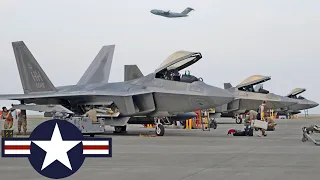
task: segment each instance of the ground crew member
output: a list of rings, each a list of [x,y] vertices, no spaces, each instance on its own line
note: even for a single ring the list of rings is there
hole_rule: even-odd
[[[257,119],[257,117],[258,113],[256,111],[252,110],[247,110],[245,111],[246,117],[245,122],[246,130],[245,128],[246,135],[248,134],[251,128],[252,121]],[[260,129],[258,130],[261,130],[263,136],[267,136],[265,132],[265,129],[258,128]]]
[[[19,135],[21,131],[21,126],[23,127],[24,135],[26,135],[27,127],[27,123],[26,110],[21,110],[20,114],[18,116],[18,131]]]
[[[6,107],[2,107],[3,112],[2,115],[2,119],[5,119],[4,128],[5,129],[11,129],[13,125],[13,119],[12,115],[10,111],[8,111]]]
[[[92,108],[94,107],[91,107],[90,110],[85,113],[85,117],[86,116],[90,117],[88,118],[91,119],[93,123],[97,123],[98,122],[97,117],[97,111]]]
[[[261,105],[259,107],[258,113],[260,114],[260,118],[257,119],[260,120],[264,120],[266,115],[266,101],[263,101]]]
[[[252,110],[246,110],[245,113],[246,116],[244,122],[245,128],[245,132],[246,136],[249,135],[250,130],[252,132],[251,124],[253,119],[254,121],[257,117],[257,112]]]
[[[266,120],[264,121],[268,122],[268,126],[272,127],[276,125],[275,121],[271,118],[266,116],[267,114],[266,101],[262,101],[264,102],[259,106],[259,111],[261,118],[261,120]]]

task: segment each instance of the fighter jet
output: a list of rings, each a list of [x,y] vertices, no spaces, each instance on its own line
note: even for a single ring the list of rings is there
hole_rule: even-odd
[[[152,9],[150,12],[153,14],[166,17],[169,18],[187,17],[189,12],[193,11],[194,9],[189,7],[188,6],[185,10],[180,13],[173,12],[160,10],[156,9]]]
[[[236,119],[236,123],[241,124],[243,120],[238,116],[243,113],[248,109],[253,110],[257,110],[263,101],[267,101],[267,108],[272,109],[284,108],[292,105],[298,103],[290,98],[274,94],[264,89],[261,83],[265,82],[271,79],[271,77],[259,75],[253,75],[245,80],[235,87],[234,87],[229,83],[224,83],[224,88],[234,94],[235,98],[232,102],[223,105],[215,108],[215,114],[210,114],[210,117],[214,118],[217,117],[231,117]]]
[[[208,85],[198,79],[192,82],[187,82],[181,81],[176,75],[182,70],[199,61],[202,57],[201,52],[178,51],[169,56],[155,71],[146,76],[129,81],[112,83],[89,83],[66,86],[59,88],[54,86],[27,47],[23,41],[12,42],[13,48],[22,84],[25,94],[6,94],[0,95],[0,100],[16,100],[20,101],[21,105],[18,109],[32,110],[45,112],[45,108],[49,106],[53,106],[60,110],[72,115],[83,115],[86,111],[87,107],[106,108],[112,109],[113,113],[105,117],[105,124],[125,131],[128,120],[133,116],[139,116],[154,117],[157,123],[155,133],[160,136],[164,136],[164,127],[161,123],[159,117],[168,116],[182,112],[190,112],[201,109],[205,109],[222,105],[228,103],[234,99],[233,95],[229,92],[220,88]],[[72,71],[65,73],[71,73]]]
[[[286,97],[288,97],[298,102],[295,104],[282,109],[276,110],[277,114],[278,115],[284,115],[288,117],[292,116],[290,115],[299,114],[300,112],[300,110],[304,110],[313,108],[318,106],[319,104],[313,101],[307,99],[301,96],[297,96],[300,94],[306,91],[306,89],[304,88],[296,88],[292,90]]]

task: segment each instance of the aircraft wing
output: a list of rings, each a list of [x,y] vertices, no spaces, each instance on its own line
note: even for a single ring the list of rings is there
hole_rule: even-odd
[[[152,94],[148,90],[144,91],[137,91],[133,90],[132,92],[116,91],[84,91],[62,92],[53,93],[21,94],[12,94],[0,95],[0,100],[17,100],[21,101],[22,100],[27,104],[31,103],[38,104],[60,104],[61,101],[64,102],[66,101],[64,100],[76,102],[79,105],[89,105],[91,104],[110,105],[113,103],[120,109],[123,115],[130,115],[138,113],[145,113],[154,111],[156,108],[154,103]],[[135,103],[134,99],[138,98],[147,103],[143,107],[138,104],[139,110],[136,109],[137,104]],[[37,107],[39,111],[42,110]]]
[[[101,91],[74,91],[72,92],[67,92],[47,93],[27,94],[4,94],[0,95],[0,100],[19,100],[32,99],[51,98],[64,98],[68,99],[69,98],[81,97],[88,96],[86,97],[99,96],[127,96],[139,94],[144,94],[144,92],[138,93],[125,93],[121,92]]]

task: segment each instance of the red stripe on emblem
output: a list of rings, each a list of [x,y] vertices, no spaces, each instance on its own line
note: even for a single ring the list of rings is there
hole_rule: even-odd
[[[5,145],[4,148],[6,150],[30,150],[30,146],[28,145]]]
[[[109,148],[109,146],[107,145],[84,145],[83,148],[83,150],[108,150]]]

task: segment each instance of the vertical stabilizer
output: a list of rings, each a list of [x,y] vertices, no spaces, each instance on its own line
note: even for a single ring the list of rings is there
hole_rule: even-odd
[[[136,79],[144,76],[140,70],[137,66],[138,65],[125,65],[124,68],[125,66],[124,77],[124,81],[128,81]]]
[[[56,89],[43,70],[40,66],[23,41],[18,41],[16,42],[12,42],[13,49],[15,56],[19,72],[20,77],[24,92],[26,94],[34,92],[38,92],[57,91]]]
[[[112,63],[115,46],[116,45],[110,45],[108,46],[103,46],[95,58],[90,65],[81,78],[77,84],[78,85],[83,85],[97,83],[108,82]]]
[[[183,11],[182,10],[181,14],[185,14],[185,15],[194,10],[193,8],[188,7]]]
[[[224,83],[224,89],[228,89],[232,88],[232,87],[231,83]]]

